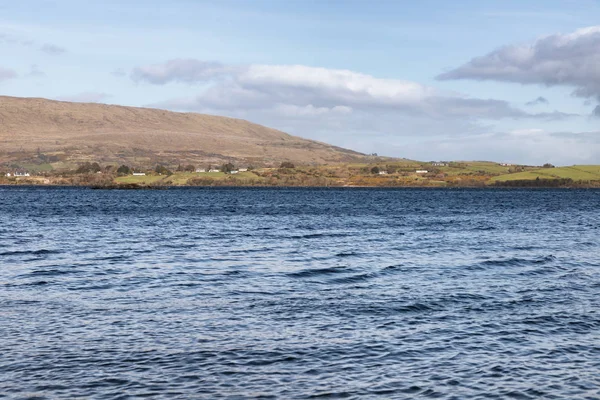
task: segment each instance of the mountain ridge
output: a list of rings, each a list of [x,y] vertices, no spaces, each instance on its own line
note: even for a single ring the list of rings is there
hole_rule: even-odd
[[[323,164],[354,161],[364,159],[364,154],[328,144],[291,135],[281,131],[241,119],[203,114],[174,112],[160,109],[93,103],[78,103],[36,98],[0,96],[0,151],[6,159],[30,156],[34,153],[57,154],[71,162],[81,162],[86,161],[151,163],[160,162],[217,162],[229,160],[267,164],[288,161],[304,164]]]

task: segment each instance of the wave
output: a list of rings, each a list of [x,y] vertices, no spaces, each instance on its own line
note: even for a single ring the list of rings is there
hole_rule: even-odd
[[[343,267],[329,267],[325,268],[320,268],[306,269],[295,272],[290,273],[286,274],[290,277],[299,278],[313,277],[318,276],[337,274],[344,273],[348,273],[352,271],[351,269]]]
[[[482,266],[519,266],[539,264],[545,264],[556,260],[556,258],[552,255],[545,256],[531,259],[514,257],[506,259],[497,259],[487,260],[475,265]]]
[[[327,283],[338,284],[349,284],[356,283],[365,282],[377,276],[377,274],[371,273],[364,273],[360,274],[354,275],[333,279]]]
[[[343,258],[348,257],[360,256],[360,253],[358,253],[350,251],[351,252],[340,252],[335,255],[335,257]]]
[[[39,250],[28,250],[30,251],[25,250],[11,251],[0,252],[0,256],[5,256],[26,255],[41,255],[58,254],[62,252],[58,250],[53,250],[41,249]]]
[[[350,236],[350,234],[344,233],[315,233],[311,234],[294,235],[290,236],[284,236],[281,238],[296,239],[312,239],[323,238],[346,237]]]

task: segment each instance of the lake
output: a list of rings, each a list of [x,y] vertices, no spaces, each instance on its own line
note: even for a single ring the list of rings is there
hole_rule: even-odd
[[[185,398],[418,398],[468,399],[600,398],[600,190],[368,189],[187,188],[146,191],[95,190],[79,188],[0,187],[0,397],[49,399]]]

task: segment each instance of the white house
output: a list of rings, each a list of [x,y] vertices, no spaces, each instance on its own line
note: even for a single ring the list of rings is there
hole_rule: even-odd
[[[206,169],[198,168],[194,171],[197,173],[205,173],[206,171]]]
[[[386,171],[379,171],[379,175],[386,175],[389,173]]]
[[[249,170],[246,168],[241,168],[237,171],[242,172],[246,172]]]
[[[416,173],[419,174],[425,174],[429,172],[426,170],[416,170]]]
[[[134,171],[133,176],[145,176],[146,174],[142,172],[135,172]]]
[[[240,172],[237,170],[234,170],[230,171],[230,174],[237,174]]]
[[[217,173],[221,171],[218,169],[211,169],[207,172],[213,173]]]
[[[15,172],[14,175],[16,177],[28,177],[31,175],[27,172]]]
[[[6,175],[5,173],[6,177],[11,177],[11,173],[6,173]]]

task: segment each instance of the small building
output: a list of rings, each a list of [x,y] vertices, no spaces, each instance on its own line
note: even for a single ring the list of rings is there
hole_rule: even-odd
[[[27,172],[15,172],[14,175],[16,177],[28,177],[31,175]]]
[[[212,173],[217,173],[221,171],[218,169],[211,169],[207,172]]]
[[[416,170],[416,173],[419,174],[425,174],[429,172],[426,170]]]
[[[247,172],[248,170],[248,168],[241,168],[237,171],[242,172]]]
[[[448,164],[444,162],[432,162],[431,165],[439,167],[444,167],[448,166]]]
[[[206,171],[207,170],[202,168],[198,168],[194,171],[197,173],[205,173]]]
[[[501,166],[506,166],[504,167],[512,166],[512,164],[508,163],[500,163]]]
[[[389,173],[386,171],[379,171],[379,175],[386,175]]]
[[[133,176],[145,176],[146,174],[142,172],[135,172],[134,171]]]
[[[8,173],[6,173],[5,176],[7,177],[11,177],[12,176],[10,172]]]
[[[237,170],[234,170],[230,171],[230,174],[237,174],[240,172]]]

